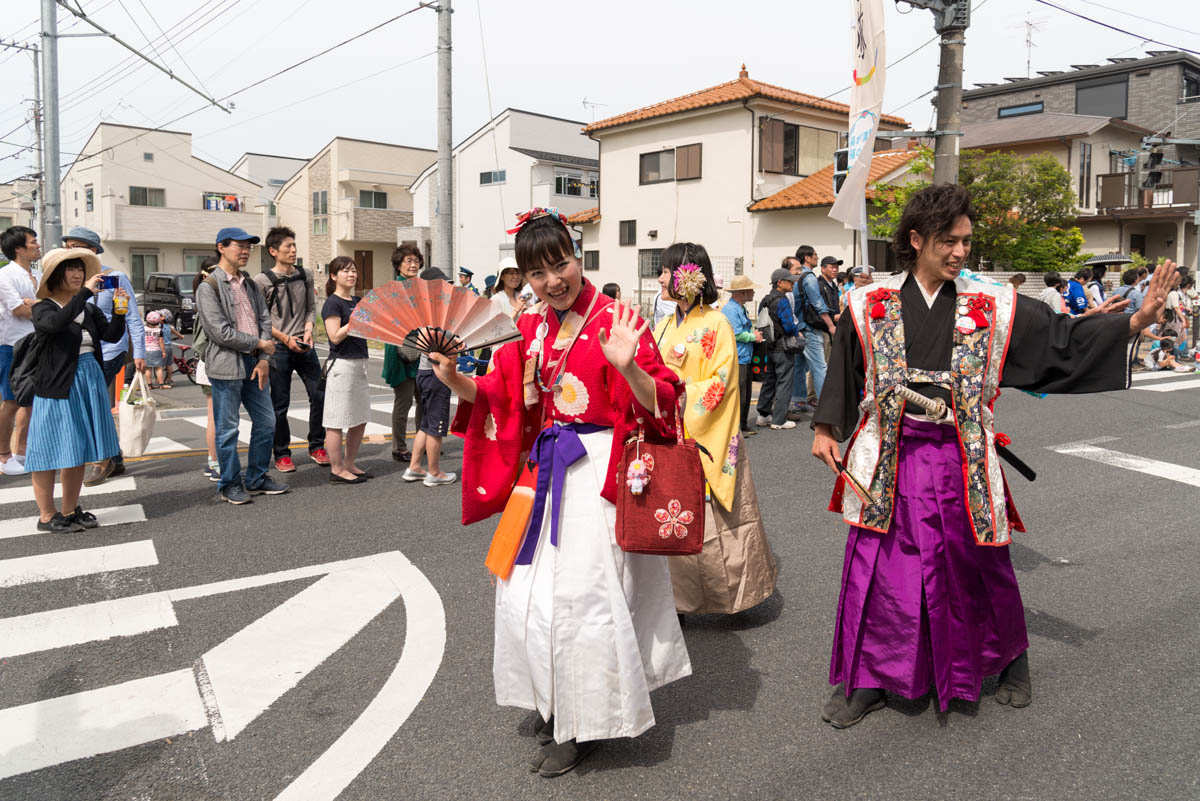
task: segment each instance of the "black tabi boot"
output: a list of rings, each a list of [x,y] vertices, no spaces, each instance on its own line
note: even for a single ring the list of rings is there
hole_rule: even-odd
[[[868,714],[883,708],[886,704],[886,696],[883,690],[877,689],[860,688],[854,690],[848,699],[839,691],[826,706],[825,711],[829,713],[828,723],[836,729],[845,729],[858,723]],[[840,704],[835,704],[838,698],[842,698]]]
[[[539,752],[529,764],[532,772],[537,772],[541,777],[551,778],[560,776],[572,770],[589,754],[595,749],[600,741],[587,741],[583,743],[578,743],[573,739],[563,743],[556,743],[552,741],[543,746]]]
[[[553,740],[554,724],[554,717],[552,714],[548,720],[542,718],[539,713],[538,721],[535,730],[535,737],[540,745],[545,745]]]
[[[844,685],[839,684],[834,689],[830,698],[823,707],[821,717],[824,722],[829,723],[836,712],[846,706],[847,702],[844,690]]]
[[[1022,708],[1028,706],[1032,699],[1032,687],[1027,650],[1014,659],[1001,673],[999,677],[999,684],[995,697],[998,703],[1011,706],[1015,708]]]

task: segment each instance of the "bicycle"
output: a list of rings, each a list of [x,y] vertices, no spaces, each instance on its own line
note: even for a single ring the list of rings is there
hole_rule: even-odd
[[[188,356],[187,352],[191,350],[191,346],[183,344],[173,344],[172,347],[178,350],[178,355],[173,355],[173,363],[177,371],[187,377],[190,382],[194,385],[198,383],[196,379],[198,360],[195,356]]]

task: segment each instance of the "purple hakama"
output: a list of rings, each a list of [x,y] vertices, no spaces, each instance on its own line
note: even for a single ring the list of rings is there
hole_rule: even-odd
[[[979,546],[975,541],[964,502],[963,471],[955,427],[905,418],[901,430],[894,514],[887,534],[852,526],[848,537],[830,670],[830,684],[844,683],[847,695],[856,688],[880,688],[911,699],[921,698],[933,687],[943,712],[952,698],[978,701],[984,676],[997,674],[1028,647],[1023,607],[1007,546]]]

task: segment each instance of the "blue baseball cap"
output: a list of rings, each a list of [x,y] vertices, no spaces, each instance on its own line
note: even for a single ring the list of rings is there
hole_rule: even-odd
[[[238,227],[228,227],[220,229],[215,240],[217,244],[227,239],[241,242],[248,242],[252,244],[256,244],[260,242],[260,238],[252,235],[243,229]]]
[[[100,242],[100,238],[98,234],[92,230],[81,226],[74,226],[63,237],[64,244],[67,239],[85,242],[92,247],[97,255],[102,254],[104,250]]]

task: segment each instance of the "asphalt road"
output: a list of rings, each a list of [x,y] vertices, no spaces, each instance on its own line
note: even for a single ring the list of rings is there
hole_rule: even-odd
[[[1200,704],[1196,508],[1200,493],[1200,376],[1138,381],[1138,390],[1085,397],[1039,399],[1007,390],[997,405],[999,426],[1040,476],[1032,485],[1010,471],[1014,494],[1029,531],[1011,547],[1026,606],[1035,686],[1034,705],[1021,711],[995,704],[990,679],[978,704],[956,702],[941,716],[933,699],[899,700],[848,731],[835,731],[820,722],[845,533],[836,516],[825,511],[832,477],[808,456],[809,431],[765,432],[748,441],[764,517],[781,568],[777,594],[758,608],[732,617],[691,618],[684,630],[695,674],[653,694],[658,725],[638,739],[607,743],[573,774],[544,780],[523,767],[535,750],[531,713],[495,706],[491,678],[493,588],[482,564],[492,525],[459,525],[459,488],[403,484],[385,445],[367,445],[364,465],[378,477],[364,486],[333,486],[311,462],[289,477],[294,492],[239,508],[217,503],[195,457],[155,459],[130,466],[134,487],[89,497],[92,508],[142,505],[146,520],[70,536],[16,536],[16,519],[36,514],[36,506],[14,494],[29,482],[0,482],[0,741],[0,776],[40,760],[48,766],[0,780],[0,800],[275,799],[349,729],[396,685],[416,702],[407,718],[403,704],[367,723],[387,744],[361,768],[324,762],[317,770],[331,785],[294,797],[355,799],[548,798],[1172,799],[1200,798]],[[281,657],[294,685],[245,702],[260,709],[238,732],[217,687],[227,735],[220,740],[203,714],[179,712],[195,688],[154,696],[105,688],[161,675],[191,676],[192,666],[268,622],[280,624],[278,608],[293,612],[279,633],[254,639],[230,692],[255,689],[237,677]],[[402,601],[363,611],[368,585],[322,597],[324,572],[249,587],[180,591],[186,588],[399,550],[420,573],[406,575]],[[171,616],[142,631],[104,639],[115,615],[83,629],[31,614],[154,593],[171,600]],[[45,581],[24,557],[69,553],[149,542],[154,562]],[[355,615],[365,623],[305,663],[308,637]],[[462,447],[448,439],[446,469],[458,469]],[[441,604],[418,594],[416,575],[428,579]],[[163,736],[108,751],[156,726]],[[71,746],[108,752],[62,762]],[[12,655],[40,637],[64,644]],[[438,614],[445,614],[445,648],[437,659]],[[1053,447],[1110,437],[1062,454]],[[298,610],[288,603],[303,593],[316,602]]]

